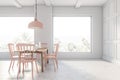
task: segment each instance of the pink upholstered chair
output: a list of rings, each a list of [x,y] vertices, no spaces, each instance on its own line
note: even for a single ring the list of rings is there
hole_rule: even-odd
[[[35,62],[37,73],[38,71],[37,62],[36,64],[37,59],[32,52],[24,52],[26,53],[21,53],[21,55],[20,57],[21,57],[21,58],[20,61],[23,65],[23,69],[22,72],[24,77],[24,67],[25,63],[29,63],[30,62],[31,63],[32,73],[32,80],[33,78],[33,62]],[[20,51],[27,51],[28,50],[33,51],[35,46],[34,44],[33,44],[20,43],[16,45],[17,50]],[[19,69],[18,76],[16,77],[19,77],[20,69],[19,67]],[[22,57],[21,56],[25,56],[23,57]]]
[[[58,67],[58,62],[57,57],[59,46],[59,44],[54,44],[54,49],[53,53],[44,54],[46,55],[44,56],[45,62],[45,66],[48,60],[53,60],[54,62],[54,71],[55,69],[55,72]]]

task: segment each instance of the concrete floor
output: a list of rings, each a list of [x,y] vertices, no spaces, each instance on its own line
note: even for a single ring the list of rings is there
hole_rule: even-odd
[[[55,73],[54,68],[54,66],[52,64],[54,63],[50,62],[47,66],[45,70],[45,72],[40,72],[38,75],[36,71],[34,71],[34,80],[120,80],[120,66],[116,64],[111,63],[103,60],[60,60],[59,63],[59,67],[57,71]],[[17,77],[17,66],[15,66],[13,70],[10,71],[10,73],[8,73],[9,61],[0,61],[0,80],[17,80],[16,75]],[[32,80],[30,67],[26,70],[25,75],[24,79],[22,76],[19,80]]]

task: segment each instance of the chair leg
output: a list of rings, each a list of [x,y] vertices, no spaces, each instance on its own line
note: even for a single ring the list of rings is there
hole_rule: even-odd
[[[32,80],[33,80],[33,62],[31,62],[31,67],[32,65],[31,69],[32,67]]]
[[[38,73],[39,73],[37,63],[35,60],[35,64],[37,72]]]
[[[24,61],[23,63],[23,68],[22,73],[24,78]]]
[[[56,61],[54,60],[53,59],[54,63],[54,71],[56,71]]]
[[[8,72],[9,72],[12,64],[12,60],[11,60]]]
[[[47,64],[47,58],[44,58],[44,66],[43,64],[44,70]]]
[[[57,68],[58,70],[58,63],[57,59],[54,59],[54,68],[55,72]]]
[[[48,59],[46,57],[45,62],[45,67],[47,64]]]
[[[19,61],[17,61],[17,68],[19,65]]]
[[[26,63],[25,64],[25,68],[29,67],[28,66],[28,62]]]
[[[12,68],[13,69],[15,61],[13,61]]]
[[[17,80],[19,79],[19,75],[21,71],[20,68],[21,70],[21,63],[19,63],[18,69]]]
[[[58,69],[58,61],[59,60],[55,59],[56,65]]]

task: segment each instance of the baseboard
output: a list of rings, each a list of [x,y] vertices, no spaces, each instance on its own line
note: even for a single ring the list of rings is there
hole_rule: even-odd
[[[107,56],[103,56],[103,60],[110,61],[108,62],[116,63],[116,59],[115,59],[112,57]]]

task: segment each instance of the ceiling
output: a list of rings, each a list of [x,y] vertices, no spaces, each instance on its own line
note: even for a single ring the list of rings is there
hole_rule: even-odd
[[[77,8],[79,8],[81,6],[101,6],[108,0],[37,0],[38,4],[49,6],[73,6]],[[0,6],[14,6],[20,8],[18,7],[27,6],[33,6],[35,2],[35,0],[0,0]]]

